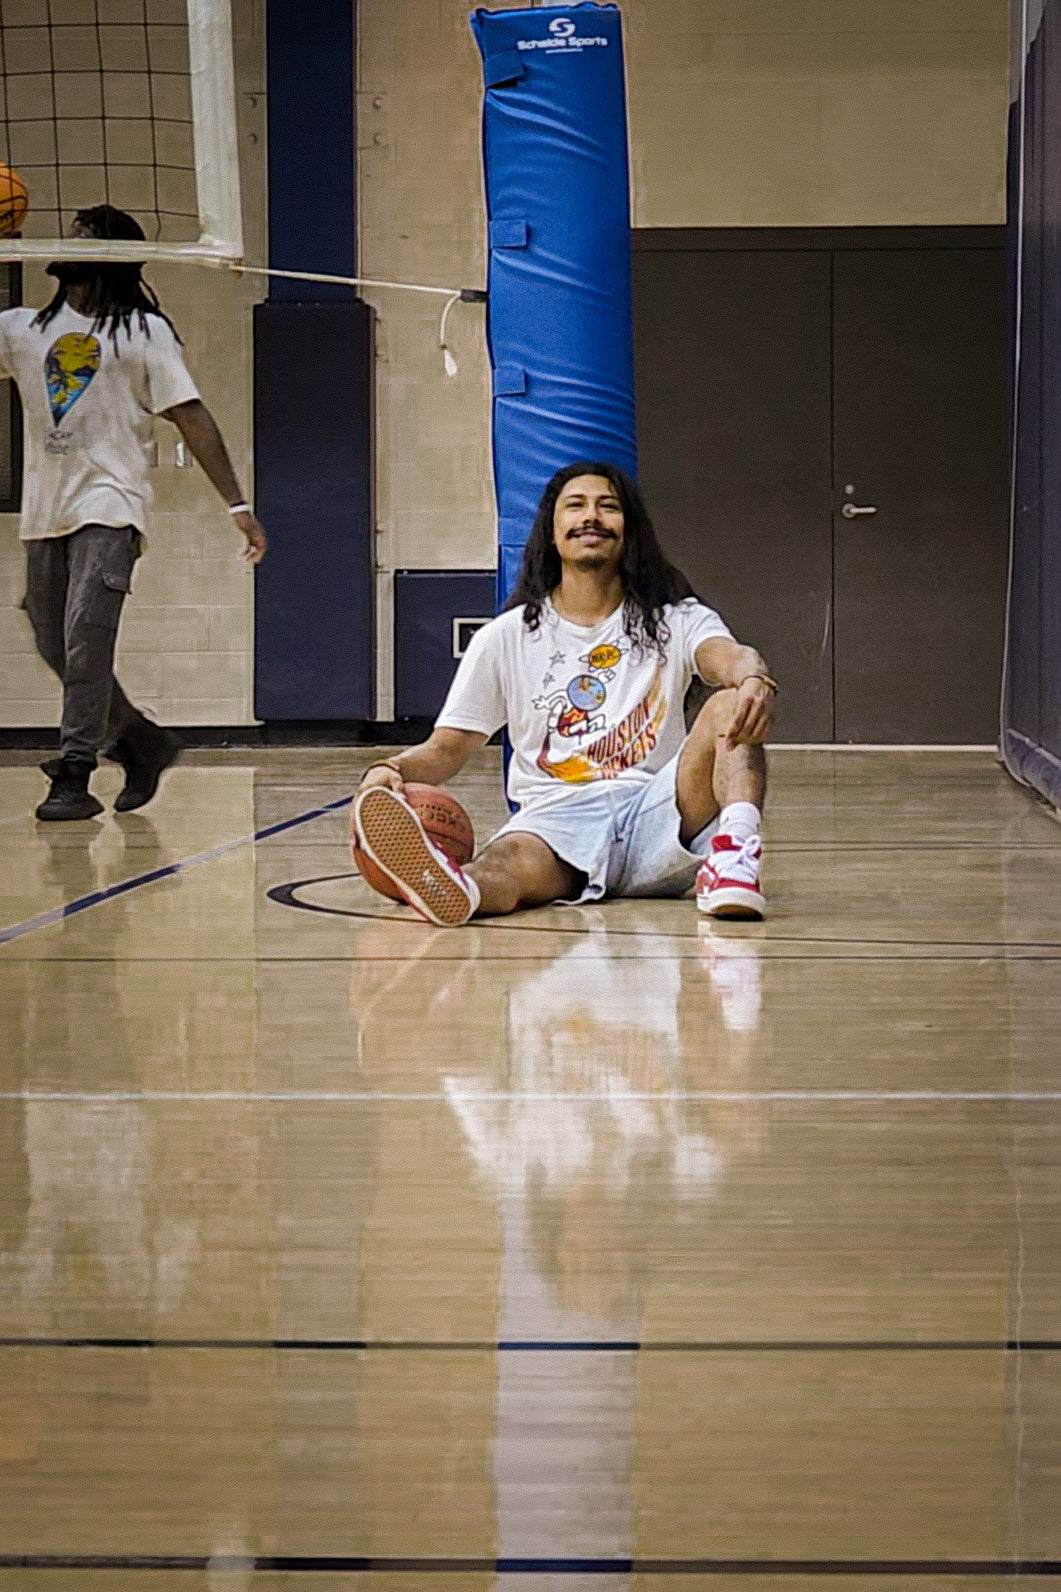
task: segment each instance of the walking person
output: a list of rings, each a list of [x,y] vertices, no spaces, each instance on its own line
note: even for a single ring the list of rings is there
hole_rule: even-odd
[[[142,277],[140,265],[79,260],[47,267],[59,287],[43,309],[20,307],[0,313],[0,373],[15,380],[23,405],[25,452],[20,536],[26,546],[26,609],[38,652],[63,684],[60,757],[42,765],[52,785],[35,812],[39,820],[89,819],[104,810],[88,787],[100,753],[122,765],[126,778],[114,810],[131,811],[153,798],[162,772],[179,756],[178,736],[154,724],[131,704],[112,673],[118,629],[151,500],[148,470],[154,416],[161,415],[176,424],[194,457],[223,498],[246,543],[245,559],[255,565],[266,552],[265,532],[245,500],[221,435],[185,365],[177,331]],[[105,203],[77,212],[71,237],[141,241],[145,233],[131,216]]]

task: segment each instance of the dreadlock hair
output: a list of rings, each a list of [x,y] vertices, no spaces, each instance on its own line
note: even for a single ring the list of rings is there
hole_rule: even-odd
[[[620,573],[624,596],[623,629],[635,649],[655,652],[662,658],[671,633],[663,618],[664,606],[697,596],[684,574],[665,558],[638,487],[621,469],[611,463],[578,461],[559,469],[546,484],[525,550],[520,577],[506,608],[525,607],[523,621],[530,631],[539,629],[545,600],[561,582],[562,563],[553,538],[555,507],[561,491],[572,479],[585,474],[608,479],[623,509],[624,526]]]
[[[142,331],[150,338],[147,316],[156,315],[170,328],[179,345],[182,341],[173,323],[163,310],[153,289],[141,278],[142,266],[137,263],[106,263],[90,264],[85,283],[87,290],[86,313],[93,317],[93,331],[107,330],[118,353],[118,330],[123,329],[129,337],[132,317],[136,313]],[[75,222],[87,228],[95,238],[142,241],[146,238],[143,230],[133,217],[109,204],[101,204],[76,211]],[[35,317],[33,324],[45,327],[56,317],[66,301],[69,283],[61,278],[52,300]]]

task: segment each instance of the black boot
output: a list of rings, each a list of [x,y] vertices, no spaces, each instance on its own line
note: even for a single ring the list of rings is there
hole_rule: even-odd
[[[103,811],[102,804],[88,791],[88,783],[95,766],[93,762],[86,759],[64,757],[46,766],[52,781],[49,795],[36,807],[36,817],[43,821],[79,820],[94,817]]]
[[[116,812],[127,812],[143,806],[155,795],[162,772],[174,762],[182,749],[180,740],[175,734],[144,720],[112,746],[105,755],[125,769],[126,782],[114,805]]]

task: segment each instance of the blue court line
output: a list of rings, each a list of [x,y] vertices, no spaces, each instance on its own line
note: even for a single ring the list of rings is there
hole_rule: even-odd
[[[517,1339],[492,1340],[253,1338],[175,1338],[92,1336],[51,1337],[18,1335],[0,1337],[0,1349],[147,1350],[342,1353],[541,1353],[672,1354],[869,1353],[878,1354],[934,1353],[1061,1353],[1061,1340],[1015,1338],[991,1340],[702,1340],[551,1340]]]
[[[1061,1560],[1042,1558],[951,1559],[699,1558],[505,1556],[430,1557],[359,1555],[261,1555],[222,1553],[210,1555],[92,1554],[0,1554],[0,1569],[245,1572],[300,1573],[558,1575],[756,1576],[883,1577],[1061,1577]]]
[[[240,848],[256,843],[350,805],[354,798],[353,794],[269,826],[250,835],[243,836],[181,861],[138,875],[16,924],[0,929],[0,946],[126,894],[169,877],[174,877]]]

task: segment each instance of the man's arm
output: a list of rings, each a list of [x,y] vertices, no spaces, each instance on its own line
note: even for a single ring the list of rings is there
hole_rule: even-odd
[[[436,726],[427,741],[418,746],[407,749],[382,763],[371,766],[362,778],[362,786],[382,785],[399,792],[406,782],[418,782],[439,786],[443,785],[457,773],[472,754],[486,743],[488,736],[482,733]]]
[[[741,744],[758,745],[766,741],[772,726],[772,707],[777,688],[771,678],[766,663],[756,650],[724,637],[714,637],[701,642],[695,652],[697,670],[706,683],[734,689],[737,693],[733,717],[727,735],[727,745],[731,747]]]
[[[220,431],[210,412],[201,400],[194,399],[164,411],[164,416],[177,426],[193,455],[219,493],[230,506],[243,501],[243,493],[234,471]],[[265,554],[267,544],[264,529],[251,511],[244,511],[231,517],[248,542],[244,557],[249,564],[257,564]]]

